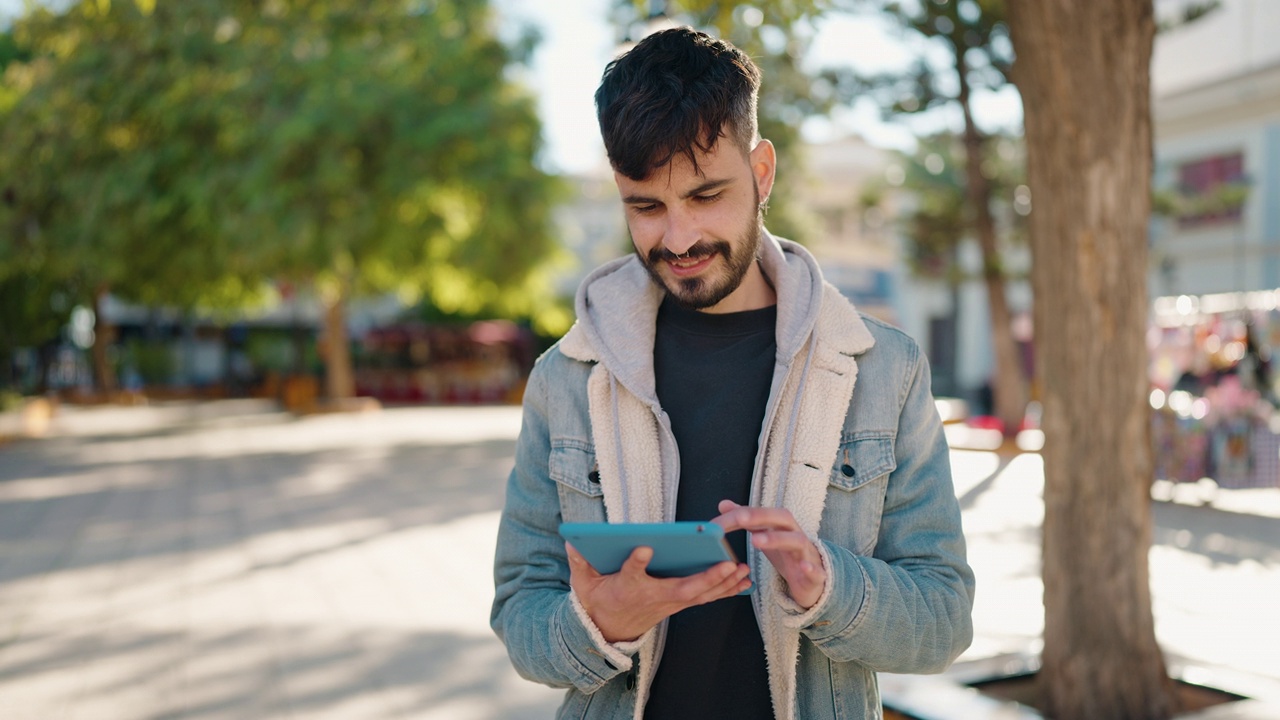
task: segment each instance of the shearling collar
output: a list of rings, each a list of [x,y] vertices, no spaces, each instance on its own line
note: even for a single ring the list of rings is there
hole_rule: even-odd
[[[578,290],[575,305],[578,320],[561,341],[559,351],[571,358],[587,362],[603,362],[626,389],[650,405],[657,405],[653,366],[653,350],[658,309],[664,292],[652,282],[638,258],[632,255],[607,263],[589,274]],[[815,258],[799,244],[772,236],[766,230],[761,241],[761,268],[774,286],[778,300],[777,359],[780,364],[789,365],[813,330],[823,303],[824,287],[834,291],[823,279]],[[874,345],[874,340],[852,304],[840,303],[836,332],[825,332],[826,340],[839,352],[855,356]]]

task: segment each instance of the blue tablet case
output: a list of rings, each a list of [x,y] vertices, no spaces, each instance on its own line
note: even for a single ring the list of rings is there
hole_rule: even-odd
[[[723,529],[715,523],[682,521],[669,523],[564,523],[559,528],[560,534],[578,550],[599,573],[608,574],[617,572],[636,547],[645,546],[652,548],[654,553],[647,572],[656,577],[681,577],[701,572],[721,562],[737,560],[725,539]]]

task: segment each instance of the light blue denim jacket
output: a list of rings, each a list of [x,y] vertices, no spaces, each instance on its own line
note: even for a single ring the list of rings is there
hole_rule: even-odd
[[[819,548],[829,579],[822,598],[808,611],[795,606],[764,556],[749,550],[755,589],[753,599],[766,648],[775,716],[781,720],[881,718],[875,672],[928,673],[942,672],[970,643],[974,577],[968,565],[942,424],[931,397],[928,364],[915,342],[899,330],[859,314],[825,282],[811,256],[798,245],[766,235],[760,262],[778,295],[778,358],[759,446],[752,504],[788,507]],[[634,257],[603,265],[584,281],[577,298],[578,324],[538,361],[526,389],[522,427],[498,536],[491,624],[522,677],[568,690],[557,718],[640,718],[665,637],[665,622],[633,643],[606,643],[571,592],[560,522],[671,521],[680,462],[668,419],[657,401],[652,374],[653,335],[661,294]]]

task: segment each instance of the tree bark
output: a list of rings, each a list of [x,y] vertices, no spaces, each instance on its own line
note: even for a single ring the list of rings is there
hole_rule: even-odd
[[[345,306],[349,295],[347,284],[343,282],[338,291],[326,302],[325,325],[325,341],[324,345],[326,370],[325,379],[325,387],[327,396],[331,401],[355,397],[355,385],[349,339],[346,324]]]
[[[1017,58],[1014,74],[1024,102],[1029,179],[1034,205],[1031,222],[1038,378],[1042,387],[1045,473],[1043,547],[1045,626],[1040,689],[1047,714],[1059,720],[1106,718],[1156,720],[1172,716],[1172,689],[1154,633],[1148,571],[1151,525],[1149,489],[1153,473],[1145,337],[1147,315],[1147,222],[1150,209],[1151,147],[1149,68],[1155,28],[1151,1],[1063,2],[1059,0],[1021,0],[1007,5]]]
[[[110,364],[109,349],[114,339],[115,330],[104,318],[103,312],[106,296],[108,292],[106,287],[101,287],[94,293],[94,337],[91,349],[91,362],[96,389],[105,399],[118,389],[117,378]]]
[[[982,276],[986,286],[995,363],[994,376],[992,382],[994,413],[1001,420],[1006,437],[1015,437],[1020,428],[1025,415],[1027,400],[1027,384],[1017,345],[1013,336],[1011,318],[1006,295],[1003,269],[990,205],[991,195],[990,183],[983,171],[985,138],[976,126],[970,106],[971,95],[965,53],[966,47],[958,38],[953,40],[959,83],[958,101],[963,111],[964,127],[963,142],[966,155],[966,196],[973,215],[972,221],[983,259]]]

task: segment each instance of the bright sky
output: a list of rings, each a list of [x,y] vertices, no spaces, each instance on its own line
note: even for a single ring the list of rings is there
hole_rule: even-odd
[[[601,167],[605,161],[594,114],[593,94],[604,66],[616,52],[616,32],[605,20],[610,0],[493,0],[507,30],[519,23],[536,26],[543,36],[531,66],[521,79],[536,92],[547,144],[545,163],[551,171],[579,173]],[[918,50],[878,16],[841,16],[831,17],[818,28],[811,47],[810,66],[849,65],[867,73],[906,65]],[[804,128],[807,139],[818,141],[855,132],[878,146],[909,149],[915,144],[913,130],[898,124],[885,123],[868,100],[824,118],[811,119]],[[998,95],[975,96],[975,113],[981,125],[990,130],[1018,126],[1022,111],[1016,92],[1008,89]],[[914,132],[930,132],[947,123],[960,126],[957,113],[913,125]],[[0,26],[21,10],[24,0],[0,0]]]
[[[604,67],[617,51],[615,30],[605,21],[609,0],[494,0],[504,22],[531,24],[539,29],[543,39],[534,56],[532,66],[523,79],[537,92],[547,145],[546,165],[552,171],[585,172],[602,166],[605,161],[594,114],[593,95]],[[846,65],[865,72],[890,70],[909,64],[919,50],[878,16],[832,16],[819,27],[811,46],[811,67]],[[878,146],[909,149],[914,145],[914,130],[898,124],[885,123],[869,100],[825,118],[811,119],[804,128],[807,139],[818,141],[856,132]],[[986,130],[1013,127],[1020,123],[1021,107],[1016,91],[1009,89],[997,95],[975,96],[975,113]],[[959,128],[959,113],[913,124],[915,132],[929,132],[948,122]]]

